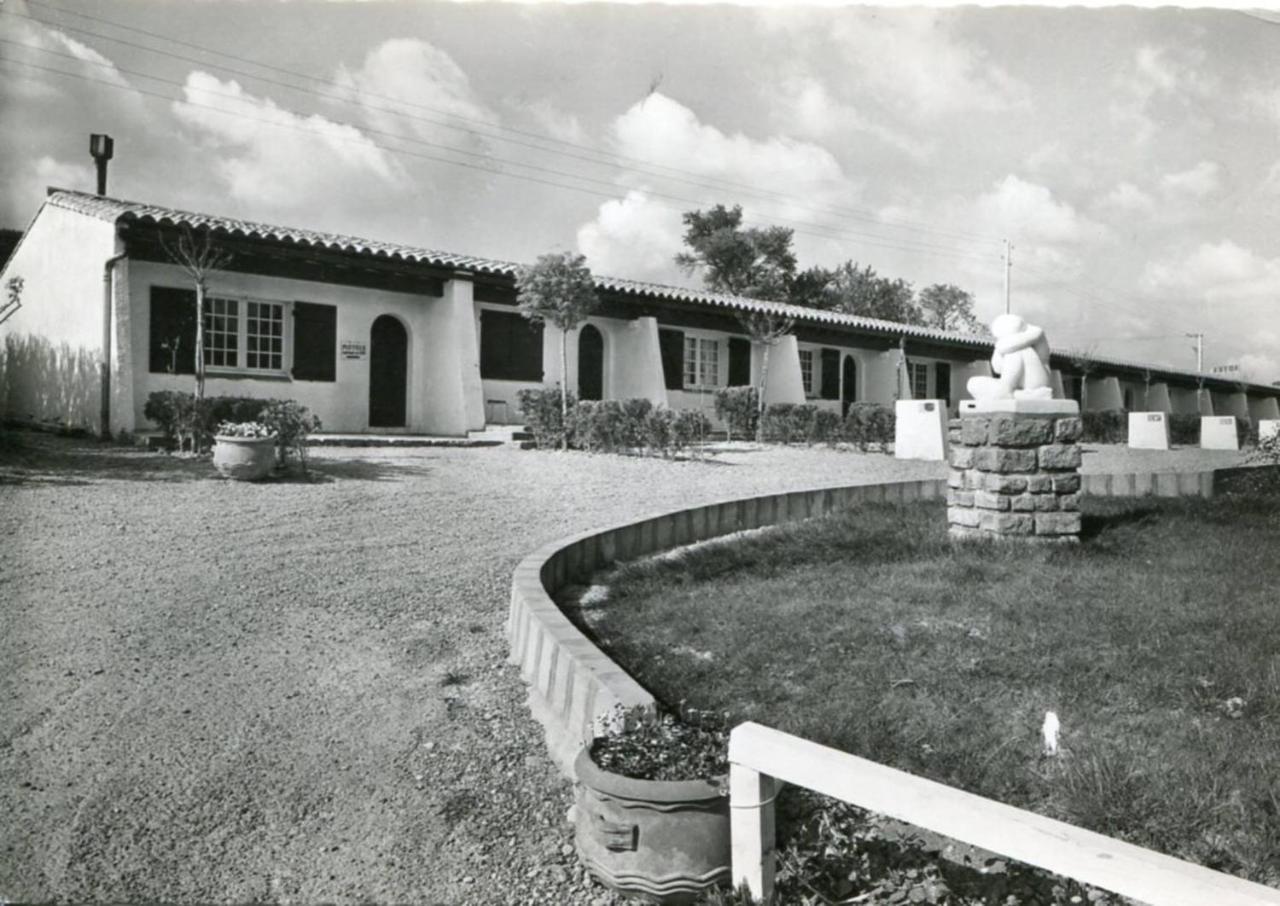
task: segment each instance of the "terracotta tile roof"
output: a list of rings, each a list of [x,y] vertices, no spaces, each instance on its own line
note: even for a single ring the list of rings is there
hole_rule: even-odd
[[[338,234],[261,223],[112,198],[75,191],[51,188],[45,203],[107,221],[181,225],[215,230],[229,235],[404,262],[423,264],[515,279],[521,268],[520,264]],[[642,297],[748,312],[772,312],[801,321],[900,337],[905,336],[963,346],[987,356],[994,347],[988,335],[954,332],[709,291],[597,275],[596,282],[600,289]],[[1164,366],[1092,355],[1087,358],[1101,365],[1195,379],[1196,373]],[[1235,382],[1209,377],[1205,384],[1221,390],[1234,388]],[[1250,387],[1274,393],[1275,388],[1255,383]],[[1070,358],[1080,354],[1060,350],[1054,356]]]

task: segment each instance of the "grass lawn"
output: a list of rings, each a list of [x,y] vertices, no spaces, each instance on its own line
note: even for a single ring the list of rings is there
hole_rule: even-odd
[[[950,545],[940,504],[869,507],[622,567],[609,579],[608,601],[584,606],[575,614],[617,660],[662,701],[730,713],[940,781],[1263,883],[1280,884],[1280,770],[1280,496],[1230,496],[1207,501],[1092,500],[1087,503],[1084,542],[1078,546]],[[1057,711],[1063,725],[1059,757],[1042,757],[1040,729],[1047,710]]]

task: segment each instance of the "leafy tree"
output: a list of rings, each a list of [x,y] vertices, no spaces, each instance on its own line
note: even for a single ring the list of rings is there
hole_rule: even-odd
[[[594,279],[581,254],[563,252],[540,255],[535,264],[522,269],[516,281],[519,311],[529,320],[553,325],[561,330],[561,406],[562,424],[568,425],[567,352],[568,334],[585,320],[598,304]],[[567,432],[562,441],[562,449],[567,449]]]
[[[973,313],[973,298],[971,294],[951,284],[933,284],[920,291],[917,302],[923,315],[923,325],[943,330],[974,332],[978,331],[978,322]]]
[[[689,274],[700,270],[708,288],[738,295],[777,301],[788,301],[798,261],[791,247],[793,231],[782,227],[742,228],[742,207],[737,205],[730,209],[717,205],[709,210],[687,212],[682,216],[686,227],[684,242],[689,251],[678,253],[674,261]]]
[[[168,257],[185,271],[194,284],[196,294],[194,359],[196,384],[195,403],[197,414],[203,406],[205,383],[205,371],[203,334],[204,326],[204,302],[210,274],[225,267],[232,258],[232,254],[214,241],[211,230],[205,229],[198,234],[188,225],[184,224],[178,238],[176,246],[167,243],[162,232],[159,237],[161,246]]]
[[[907,324],[923,324],[923,315],[915,302],[911,285],[904,280],[879,277],[871,266],[859,267],[855,262],[847,261],[833,270],[829,291],[834,301],[834,310],[850,314]]]

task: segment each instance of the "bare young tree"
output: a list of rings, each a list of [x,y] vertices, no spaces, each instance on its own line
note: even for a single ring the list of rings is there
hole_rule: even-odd
[[[765,391],[767,383],[771,350],[782,338],[790,333],[794,326],[794,319],[781,313],[769,311],[759,311],[739,316],[739,321],[752,340],[763,347],[761,373],[757,393],[757,442],[763,441],[764,432]]]
[[[210,230],[206,229],[197,234],[189,225],[183,223],[176,246],[168,242],[162,232],[159,237],[161,247],[172,262],[183,268],[194,283],[196,295],[194,360],[195,364],[196,391],[195,396],[197,409],[202,405],[204,397],[205,373],[203,336],[204,328],[204,303],[208,280],[211,273],[224,268],[230,261],[233,255],[215,241]]]

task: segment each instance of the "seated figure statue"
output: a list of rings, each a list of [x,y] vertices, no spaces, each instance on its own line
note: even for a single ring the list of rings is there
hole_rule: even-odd
[[[1013,314],[1001,314],[991,324],[991,331],[996,340],[991,362],[992,370],[997,377],[972,377],[967,383],[968,392],[976,400],[1021,399],[1053,399],[1053,391],[1049,366],[1050,354],[1048,342],[1042,329]]]

